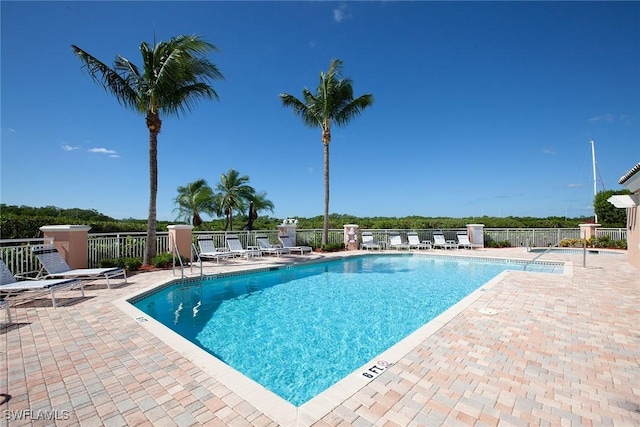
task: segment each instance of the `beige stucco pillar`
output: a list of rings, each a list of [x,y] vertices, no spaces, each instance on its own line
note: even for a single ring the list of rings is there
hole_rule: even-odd
[[[359,226],[355,224],[347,224],[343,226],[344,228],[344,241],[345,249],[350,251],[351,250],[358,250],[359,245],[358,240],[358,230]]]
[[[169,247],[172,252],[176,246],[179,254],[183,257],[191,260],[191,255],[192,233],[193,226],[189,225],[169,225],[167,227],[169,231]]]
[[[40,227],[45,239],[51,238],[57,250],[65,260],[71,269],[88,268],[88,232],[92,227],[84,225],[53,225]]]
[[[289,237],[291,242],[295,245],[297,241],[296,238],[297,220],[288,218],[284,220],[282,224],[277,225],[278,233],[279,237],[285,235]]]
[[[602,226],[599,224],[588,223],[586,224],[579,224],[580,230],[580,238],[583,239],[588,240],[596,235],[596,229]]]
[[[469,238],[470,243],[471,243],[473,248],[484,248],[484,236],[483,232],[484,224],[467,224],[467,231]]]

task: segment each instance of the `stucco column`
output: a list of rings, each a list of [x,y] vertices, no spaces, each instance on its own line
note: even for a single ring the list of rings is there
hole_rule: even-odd
[[[282,224],[277,225],[278,233],[279,237],[285,235],[289,237],[291,242],[295,245],[297,244],[296,235],[297,224],[298,220],[288,218],[284,220]]]
[[[601,227],[601,224],[598,224],[589,223],[585,224],[579,224],[580,230],[580,235],[581,239],[589,240],[591,237],[595,237],[597,228]]]
[[[471,243],[473,248],[484,248],[484,236],[483,232],[484,224],[467,224],[467,231],[469,238],[470,243]]]
[[[345,249],[350,251],[353,250],[358,250],[358,230],[359,226],[354,224],[344,224],[344,241]]]
[[[172,252],[177,245],[178,252],[181,256],[190,260],[191,262],[191,255],[192,233],[193,226],[189,225],[169,225],[167,227],[169,231],[169,247]]]
[[[79,269],[88,267],[88,232],[92,227],[84,225],[53,225],[40,227],[45,239],[51,238],[57,250],[64,259],[71,269]]]

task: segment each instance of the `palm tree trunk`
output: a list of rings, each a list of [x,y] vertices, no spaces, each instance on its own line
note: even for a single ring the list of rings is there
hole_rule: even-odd
[[[329,143],[323,143],[324,153],[324,182],[325,188],[324,211],[324,216],[322,238],[322,244],[324,245],[328,243],[329,216],[329,154]]]
[[[156,206],[157,200],[158,178],[157,147],[157,136],[161,127],[161,121],[157,113],[148,112],[146,121],[149,132],[149,171],[150,183],[149,204],[147,228],[146,241],[146,250],[144,255],[143,264],[150,265],[152,260],[157,255],[156,229],[157,227],[157,215]]]

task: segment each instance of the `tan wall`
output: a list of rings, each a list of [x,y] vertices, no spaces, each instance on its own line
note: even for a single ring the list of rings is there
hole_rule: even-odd
[[[88,236],[89,226],[79,225],[55,225],[53,226],[44,226],[39,229],[43,232],[44,238],[53,238],[55,246],[57,250],[64,259],[71,269],[87,268],[88,264]]]
[[[640,207],[633,207],[631,208],[627,208],[627,235],[628,259],[630,263],[640,270]]]
[[[169,244],[172,251],[175,245],[176,246],[180,255],[185,258],[191,259],[191,255],[192,233],[193,226],[187,225],[169,225],[167,227],[169,231]]]

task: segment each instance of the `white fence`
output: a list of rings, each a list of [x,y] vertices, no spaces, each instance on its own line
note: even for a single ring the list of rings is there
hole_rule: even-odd
[[[101,259],[139,258],[143,257],[146,243],[146,232],[133,232],[131,233],[110,233],[90,234],[88,240],[88,267],[98,267]],[[580,228],[563,229],[551,228],[510,229],[506,228],[484,228],[484,243],[488,246],[493,242],[507,243],[513,247],[545,247],[552,246],[563,239],[580,239]],[[40,270],[40,266],[36,258],[31,254],[30,245],[43,243],[43,239],[10,239],[0,241],[0,255],[14,274],[26,274]],[[253,230],[255,231],[213,232],[193,232],[194,243],[199,235],[213,236],[215,247],[224,247],[226,234],[234,234],[238,235],[244,247],[257,245],[255,239],[257,235],[267,235],[273,243],[277,242],[277,230]],[[398,233],[406,240],[406,233],[410,231],[417,232],[421,240],[433,240],[434,232],[443,233],[446,240],[455,240],[457,232],[467,229],[422,229],[418,230],[376,229],[371,231],[376,241],[387,241],[390,234]],[[296,241],[298,245],[320,246],[322,229],[298,229],[296,233]],[[627,240],[627,229],[596,229],[596,238],[607,237],[612,240]],[[157,232],[157,253],[170,252],[168,232]],[[343,244],[344,234],[343,229],[331,229],[328,236],[329,243]]]

